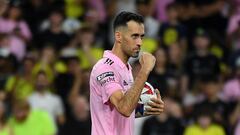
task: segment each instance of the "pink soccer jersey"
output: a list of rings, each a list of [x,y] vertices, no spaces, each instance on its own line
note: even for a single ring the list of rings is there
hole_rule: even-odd
[[[92,70],[90,78],[90,104],[92,123],[92,135],[133,135],[133,131],[135,115],[135,112],[132,113],[130,117],[125,117],[118,112],[114,106],[110,103],[109,99],[112,93],[120,89],[124,93],[130,88],[133,83],[132,73],[130,64],[126,65],[115,55],[110,51],[105,51],[102,59],[98,61]]]

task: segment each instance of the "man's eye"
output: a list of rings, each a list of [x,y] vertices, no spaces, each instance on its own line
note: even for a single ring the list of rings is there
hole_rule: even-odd
[[[133,39],[137,39],[139,37],[137,35],[133,35],[132,37]]]

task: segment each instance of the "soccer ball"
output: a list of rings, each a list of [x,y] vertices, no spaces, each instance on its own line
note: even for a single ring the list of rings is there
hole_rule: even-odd
[[[143,115],[145,110],[146,110],[147,107],[149,107],[148,103],[151,102],[151,98],[157,98],[157,94],[156,94],[155,90],[151,84],[147,82],[145,82],[145,84],[140,96],[137,107],[135,110],[135,114],[139,115]]]

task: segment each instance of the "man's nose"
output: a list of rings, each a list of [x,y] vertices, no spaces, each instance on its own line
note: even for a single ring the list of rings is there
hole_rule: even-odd
[[[139,46],[142,46],[143,41],[142,38],[138,38],[137,41],[137,43],[135,43]]]

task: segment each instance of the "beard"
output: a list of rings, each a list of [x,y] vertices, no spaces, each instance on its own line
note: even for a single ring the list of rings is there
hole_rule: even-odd
[[[125,54],[129,59],[130,57],[134,58],[138,58],[139,56],[140,51],[134,51],[134,52],[129,50],[127,51],[125,51]]]
[[[135,53],[130,57],[136,58],[140,57],[139,56],[140,51],[138,51]]]

